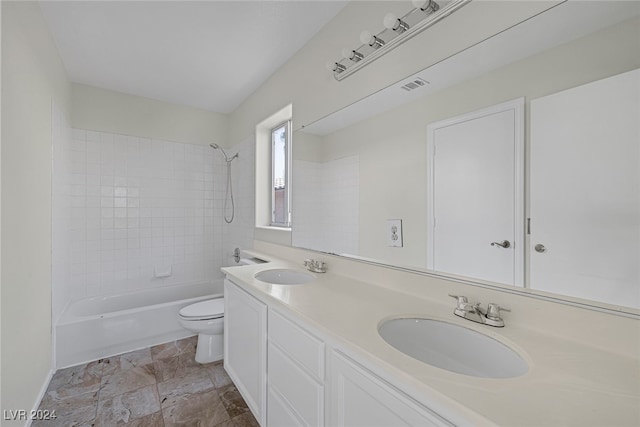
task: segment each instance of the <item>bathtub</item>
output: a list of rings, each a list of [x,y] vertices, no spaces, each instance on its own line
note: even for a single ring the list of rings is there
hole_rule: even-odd
[[[193,333],[181,327],[177,319],[177,313],[182,307],[199,301],[223,296],[223,279],[211,283],[201,283],[163,287],[118,295],[87,298],[71,302],[66,308],[55,328],[56,368],[62,368],[191,336]]]

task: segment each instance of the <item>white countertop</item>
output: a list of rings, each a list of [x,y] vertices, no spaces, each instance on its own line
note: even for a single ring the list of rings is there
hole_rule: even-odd
[[[364,365],[455,424],[522,426],[588,425],[593,426],[640,426],[640,360],[560,337],[541,333],[506,320],[505,328],[495,328],[462,319],[453,314],[454,300],[447,306],[422,295],[418,296],[366,283],[329,272],[316,275],[317,279],[306,285],[274,285],[261,282],[254,278],[254,274],[265,269],[288,268],[302,270],[298,265],[266,255],[271,263],[223,268],[224,272],[236,283],[255,296],[271,305],[288,309],[352,354]],[[491,379],[466,376],[434,367],[405,355],[388,344],[378,335],[377,328],[381,321],[395,317],[414,317],[441,320],[484,333],[504,343],[519,353],[529,363],[529,372],[520,377],[505,379]]]

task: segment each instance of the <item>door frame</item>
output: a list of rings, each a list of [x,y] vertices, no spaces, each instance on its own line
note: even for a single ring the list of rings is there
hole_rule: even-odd
[[[426,264],[428,269],[434,269],[434,246],[433,231],[435,218],[434,213],[434,180],[434,139],[436,130],[482,117],[507,111],[514,111],[514,187],[515,191],[514,198],[514,240],[513,244],[514,256],[514,286],[524,287],[525,259],[525,197],[524,193],[525,187],[525,149],[524,144],[525,130],[524,126],[525,120],[525,98],[522,97],[488,107],[428,124],[427,129],[427,144],[426,148],[427,162],[427,205],[426,209],[427,217],[427,259]]]

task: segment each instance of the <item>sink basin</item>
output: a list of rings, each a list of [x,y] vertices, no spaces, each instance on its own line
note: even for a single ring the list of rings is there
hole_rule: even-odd
[[[478,377],[491,378],[506,378],[515,377],[525,374],[528,370],[528,364],[520,355],[507,346],[488,336],[470,329],[446,322],[429,319],[403,318],[386,321],[381,324],[378,330],[379,334],[385,341],[398,350],[413,358],[436,367],[461,374]]]
[[[271,270],[266,270],[256,273],[254,277],[258,280],[271,284],[294,285],[305,284],[315,279],[315,276],[301,271],[288,269],[269,269]]]

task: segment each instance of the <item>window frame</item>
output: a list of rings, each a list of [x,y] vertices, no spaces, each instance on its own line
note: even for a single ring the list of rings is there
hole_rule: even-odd
[[[291,118],[273,127],[270,130],[271,160],[271,181],[270,185],[271,197],[271,204],[270,208],[271,214],[271,219],[270,224],[272,227],[287,228],[291,228],[291,161]],[[284,185],[285,189],[284,194],[284,208],[286,212],[286,217],[285,222],[276,222],[276,215],[275,208],[276,198],[275,175],[275,148],[274,131],[284,127],[285,138],[284,146],[285,156],[285,180]]]

